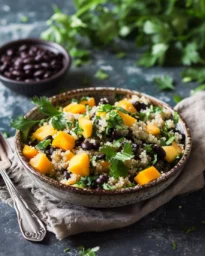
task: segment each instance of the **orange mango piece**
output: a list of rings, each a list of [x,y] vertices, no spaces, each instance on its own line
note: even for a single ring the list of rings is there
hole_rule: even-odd
[[[69,151],[65,152],[65,156],[64,154],[66,161],[69,161],[71,158],[75,156],[71,151]]]
[[[88,138],[92,136],[93,125],[91,120],[89,120],[85,117],[81,117],[77,120],[79,121],[79,126],[82,130],[83,129],[82,135],[83,133],[84,138]]]
[[[120,101],[115,103],[115,105],[124,109],[133,114],[135,114],[137,111],[135,107],[134,107],[132,103],[125,99],[124,99]]]
[[[84,100],[80,102],[80,104],[87,105],[91,107],[95,106],[96,105],[94,97],[90,97],[88,100]]]
[[[106,117],[106,112],[96,112],[96,116],[101,117],[101,119],[105,119]]]
[[[163,148],[166,154],[165,160],[169,163],[173,162],[180,153],[178,151],[174,146],[164,146],[161,148]]]
[[[57,133],[57,129],[56,131],[51,125],[46,125],[42,126],[35,131],[32,135],[31,137],[34,139],[36,139],[40,141],[44,140],[47,136],[51,135],[52,136]]]
[[[75,146],[75,138],[72,136],[62,131],[59,131],[56,136],[53,140],[52,145],[53,147],[60,148],[66,151],[67,150],[72,150]]]
[[[136,119],[127,114],[123,113],[119,111],[118,113],[120,117],[121,116],[124,122],[124,124],[130,127],[136,122]]]
[[[182,150],[180,146],[174,141],[172,142],[172,146],[176,149],[179,154],[183,153],[182,152]]]
[[[160,130],[155,124],[149,123],[151,124],[147,124],[146,129],[149,134],[155,135],[159,135],[160,134]]]
[[[64,107],[63,111],[66,112],[70,112],[74,114],[82,114],[86,112],[86,108],[85,105],[81,104],[72,103],[70,104],[65,107]]]
[[[84,153],[80,153],[82,154],[75,155],[70,161],[68,169],[73,173],[84,177],[87,176],[89,176],[90,172],[90,162],[88,154]]]
[[[29,162],[32,167],[36,170],[43,174],[46,174],[51,172],[53,168],[53,165],[44,153],[38,153],[37,155],[30,160],[30,162]]]
[[[28,159],[30,159],[34,157],[38,154],[38,150],[33,147],[28,145],[24,145],[24,147],[22,151],[23,155]]]
[[[135,179],[135,180],[139,185],[143,185],[147,184],[152,181],[160,177],[161,175],[157,169],[153,166],[152,166],[148,168],[143,170],[144,171],[141,171],[136,175],[134,179]]]

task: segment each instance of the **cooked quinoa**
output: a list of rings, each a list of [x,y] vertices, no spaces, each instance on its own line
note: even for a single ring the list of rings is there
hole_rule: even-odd
[[[49,116],[42,120],[31,130],[23,149],[23,153],[34,169],[66,185],[73,186],[80,188],[107,189],[111,190],[144,185],[158,178],[173,167],[179,161],[183,154],[185,142],[185,135],[178,130],[178,114],[160,106],[155,105],[143,96],[134,96],[119,99],[114,102],[109,102],[108,98],[103,98],[98,102],[92,97],[84,97],[78,100],[74,99],[64,107],[55,107],[45,98],[35,99],[35,103],[39,106],[39,110]]]

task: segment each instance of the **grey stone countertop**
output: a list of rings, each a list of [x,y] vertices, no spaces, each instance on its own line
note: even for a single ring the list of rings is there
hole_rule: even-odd
[[[205,256],[205,225],[202,223],[205,219],[205,189],[202,190],[189,195],[177,197],[147,216],[137,223],[131,226],[117,230],[113,230],[100,233],[86,233],[70,237],[62,241],[57,241],[53,234],[48,234],[44,242],[39,244],[32,243],[25,241],[22,237],[17,223],[15,210],[0,202],[0,256],[12,255],[17,256],[52,256],[77,255],[76,249],[80,244],[87,248],[100,246],[99,256],[170,256],[174,255],[189,256]],[[133,49],[124,60],[119,60],[113,55],[107,52],[95,51],[92,63],[87,66],[80,68],[76,68],[72,67],[68,73],[65,81],[55,89],[49,91],[45,95],[50,96],[56,94],[62,89],[67,88],[67,89],[85,87],[83,83],[84,78],[88,77],[90,82],[91,86],[110,86],[134,89],[154,96],[166,102],[171,105],[175,105],[172,99],[173,94],[179,94],[183,97],[189,96],[190,89],[193,88],[194,84],[182,85],[180,78],[180,74],[181,68],[161,68],[157,67],[148,69],[139,68],[135,64],[137,53]],[[39,37],[40,33],[45,27],[45,21],[52,13],[52,4],[56,3],[59,7],[68,12],[72,12],[73,8],[72,1],[54,0],[56,1],[42,0],[20,0],[16,1],[12,0],[0,0],[0,45],[10,40],[27,37]],[[27,112],[32,106],[29,98],[13,92],[6,88],[0,82],[0,130],[13,135],[14,131],[10,126],[10,118]],[[153,76],[168,74],[172,76],[176,83],[176,92],[159,92],[157,88],[152,82]],[[100,81],[93,78],[95,73],[99,68],[103,69],[111,76],[107,81]],[[29,18],[27,23],[23,23],[19,20],[23,14]],[[195,227],[195,232],[186,233],[183,229]],[[63,249],[71,247],[70,253],[66,254]],[[177,249],[173,249],[172,241],[177,244]]]

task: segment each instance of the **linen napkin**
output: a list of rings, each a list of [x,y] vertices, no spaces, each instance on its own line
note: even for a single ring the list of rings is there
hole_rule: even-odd
[[[203,141],[205,128],[205,102],[205,92],[201,92],[193,96],[182,101],[176,106],[176,110],[183,116],[190,128],[192,136],[193,144],[191,155],[186,165],[178,178],[164,191],[150,199],[133,205],[118,208],[108,209],[91,209],[79,206],[72,205],[59,200],[52,196],[46,193],[41,189],[35,187],[23,167],[19,162],[17,158],[12,159],[12,166],[10,170],[10,176],[17,185],[23,196],[33,210],[39,215],[46,225],[47,229],[55,234],[58,240],[60,240],[68,236],[80,233],[93,231],[98,232],[127,226],[134,223],[143,217],[169,201],[174,197],[180,194],[191,192],[199,189],[204,186],[204,181],[203,172],[205,168],[205,138]],[[0,188],[0,199],[8,204],[12,205],[12,202],[3,184]],[[13,140],[12,137],[9,141],[11,146],[13,147]]]

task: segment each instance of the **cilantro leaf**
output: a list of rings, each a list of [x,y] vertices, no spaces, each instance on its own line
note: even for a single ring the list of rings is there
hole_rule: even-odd
[[[22,116],[21,116],[17,117],[18,118],[12,120],[11,125],[14,128],[21,131],[22,133],[22,137],[24,142],[27,139],[29,131],[30,131],[31,127],[32,127],[36,124],[40,122],[39,120],[31,120],[27,119]]]
[[[189,233],[197,230],[197,227],[193,226],[189,228],[187,228],[183,231],[186,231],[184,232],[188,234]]]
[[[192,90],[191,89],[191,94],[192,96],[196,94],[197,92],[205,90],[205,84],[201,85]]]
[[[51,123],[54,129],[60,130],[64,130],[66,127],[67,122],[66,121],[63,114],[59,114],[61,115],[53,116],[51,119]]]
[[[40,150],[44,150],[45,149],[51,144],[51,140],[49,138],[48,140],[44,140],[40,142],[35,146],[36,148],[36,149]]]
[[[170,145],[175,139],[175,136],[171,136],[166,143],[166,145]]]
[[[183,82],[198,81],[196,82],[201,83],[205,82],[205,75],[204,68],[188,68],[184,70],[181,75],[182,75],[183,81]]]
[[[158,86],[159,90],[173,90],[175,89],[173,85],[173,80],[170,76],[166,75],[162,76],[164,77],[156,77],[153,79],[154,83]]]
[[[173,101],[174,99],[175,103],[178,103],[182,100],[184,99],[179,95],[174,95],[173,97]]]
[[[109,78],[109,76],[106,72],[102,70],[98,70],[95,75],[95,79],[96,78],[100,80],[105,80]]]
[[[171,239],[172,245],[172,249],[175,250],[177,249],[177,247],[176,243],[172,240]]]
[[[100,112],[106,112],[106,113],[110,112],[113,108],[113,106],[109,104],[101,104],[98,109],[97,111]]]
[[[182,63],[185,65],[191,65],[193,63],[198,63],[200,60],[199,52],[197,50],[198,48],[196,42],[190,42],[192,43],[188,43],[184,49],[182,59]]]
[[[173,120],[176,125],[179,121],[179,114],[175,111],[173,116]]]
[[[38,107],[39,111],[45,115],[49,116],[50,117],[61,114],[61,112],[56,109],[49,100],[48,98],[44,97],[40,97],[40,98],[35,96],[35,97],[32,98],[32,102],[37,105],[38,105]]]
[[[114,178],[125,177],[128,175],[128,167],[124,165],[124,163],[122,161],[115,158],[112,158],[110,161],[111,164],[110,169],[110,175],[114,177]]]
[[[28,16],[24,15],[22,16],[21,16],[20,20],[21,18],[21,22],[25,23],[28,22]]]
[[[154,154],[154,158],[152,162],[152,165],[155,165],[157,162],[158,158],[157,154]]]
[[[78,246],[79,252],[78,251],[79,255],[80,256],[96,256],[96,252],[98,252],[100,248],[101,247],[88,248],[90,249],[84,250],[86,249],[82,246],[80,246],[79,248]]]
[[[124,161],[132,159],[134,156],[133,150],[131,145],[129,143],[125,143],[124,147],[123,148],[122,152],[117,152],[117,154],[113,157],[116,159],[120,160],[124,162]]]
[[[100,148],[100,152],[105,154],[106,156],[106,160],[110,160],[114,155],[115,157],[116,151],[113,147],[105,145],[106,146],[104,146]]]

